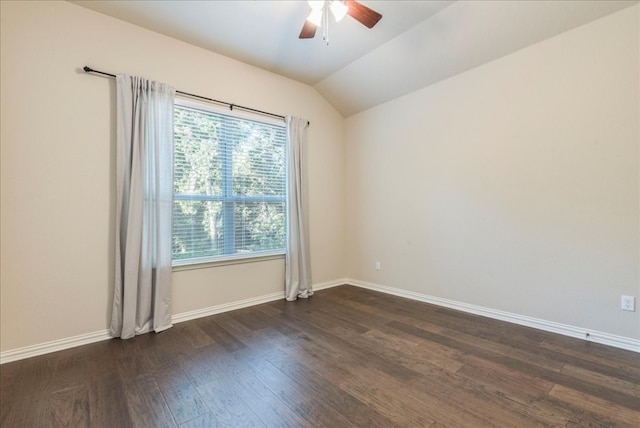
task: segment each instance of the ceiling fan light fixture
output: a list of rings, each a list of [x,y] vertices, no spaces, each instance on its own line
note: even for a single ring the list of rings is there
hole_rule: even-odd
[[[346,15],[348,15],[368,28],[373,28],[382,17],[382,15],[357,1],[358,0],[309,0],[308,3],[311,9],[311,11],[305,21],[299,35],[299,39],[313,39],[319,26],[322,30],[323,40],[329,45],[329,33],[330,15],[333,15],[336,22],[340,21]]]
[[[320,27],[322,23],[323,12],[322,9],[319,9],[315,8],[317,9],[312,9],[309,15],[306,19],[308,21],[313,24],[317,27]]]
[[[337,22],[341,21],[347,13],[349,7],[345,5],[343,1],[335,0],[331,2],[331,4],[330,9],[336,21]]]

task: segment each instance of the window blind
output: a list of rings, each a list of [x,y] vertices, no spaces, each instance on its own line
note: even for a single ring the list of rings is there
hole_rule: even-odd
[[[261,253],[284,252],[285,245],[286,153],[285,148],[286,134],[284,125],[262,122],[193,106],[176,104],[174,116],[174,163],[173,252],[174,264],[179,264],[243,256],[254,256]]]

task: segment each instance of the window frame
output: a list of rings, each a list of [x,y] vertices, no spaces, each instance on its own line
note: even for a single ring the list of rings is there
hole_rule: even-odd
[[[285,194],[281,196],[239,196],[233,195],[233,175],[229,173],[228,168],[232,168],[232,161],[228,158],[223,161],[222,169],[227,168],[227,172],[221,175],[225,177],[232,177],[228,180],[223,178],[223,195],[183,195],[173,193],[173,200],[216,201],[231,205],[231,210],[223,210],[223,224],[230,219],[235,222],[233,207],[236,202],[263,202],[268,201],[284,203],[285,226],[285,236],[287,236],[287,230],[288,201],[286,188],[288,181],[288,154],[286,138],[286,125],[284,120],[241,110],[235,110],[208,103],[195,101],[182,97],[175,97],[174,106],[178,106],[206,111],[236,119],[246,120],[281,127],[285,133],[284,157],[285,161]],[[178,259],[173,259],[172,251],[172,269],[179,270],[259,261],[283,258],[286,253],[287,242],[285,238],[284,248],[261,251],[255,251],[248,253],[227,253],[215,256]],[[223,236],[225,252],[234,236]],[[222,150],[229,155],[230,150]],[[175,172],[175,158],[173,164]]]

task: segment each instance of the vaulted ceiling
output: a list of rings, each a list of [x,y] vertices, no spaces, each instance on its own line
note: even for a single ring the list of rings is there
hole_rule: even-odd
[[[167,0],[123,1],[71,0],[76,4],[302,82],[312,85],[345,117],[419,89],[634,4],[639,0],[582,1],[578,0],[444,1],[360,1],[383,15],[382,20],[371,30],[349,17],[329,26],[329,44],[324,43],[320,29],[314,39],[299,39],[298,34],[310,9],[306,1],[174,1]]]

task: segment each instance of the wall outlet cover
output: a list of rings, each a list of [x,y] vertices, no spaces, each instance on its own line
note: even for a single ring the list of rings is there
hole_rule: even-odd
[[[621,299],[621,309],[627,311],[635,311],[635,297],[631,296],[622,296]]]

